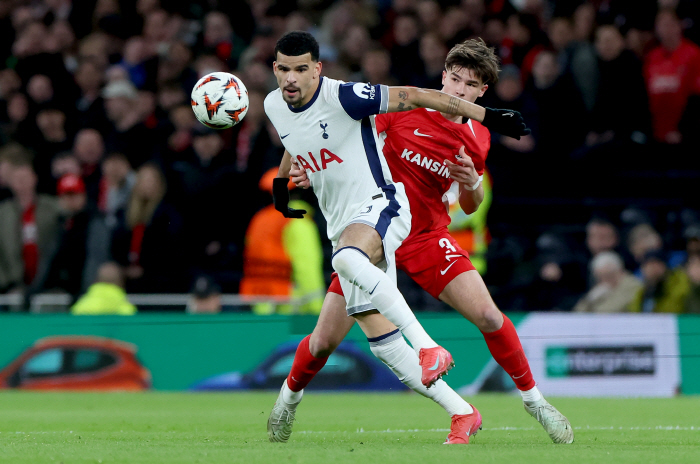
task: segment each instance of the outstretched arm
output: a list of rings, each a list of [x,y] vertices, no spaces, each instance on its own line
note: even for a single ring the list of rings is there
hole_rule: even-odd
[[[437,90],[411,87],[389,87],[389,95],[387,112],[407,111],[418,108],[430,108],[444,113],[458,115],[476,120],[491,129],[504,135],[518,139],[522,136],[530,133],[530,129],[526,127],[521,114],[518,111],[486,108]]]

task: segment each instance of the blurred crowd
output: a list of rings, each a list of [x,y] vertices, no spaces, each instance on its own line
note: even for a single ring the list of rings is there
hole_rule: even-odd
[[[502,310],[653,311],[700,312],[700,197],[692,190],[700,179],[697,151],[700,123],[700,2],[690,0],[395,0],[0,0],[0,293],[65,293],[77,300],[103,273],[129,293],[188,293],[205,277],[222,293],[238,293],[243,276],[246,233],[253,216],[271,203],[271,194],[259,185],[263,174],[278,165],[284,148],[263,111],[263,98],[277,86],[271,70],[276,39],[289,30],[309,30],[320,42],[324,74],[335,79],[440,88],[445,56],[452,46],[476,35],[495,48],[502,61],[501,76],[477,103],[521,111],[533,134],[518,140],[493,135],[487,166],[494,190],[488,218],[488,251],[483,273]],[[243,122],[230,130],[213,131],[195,120],[188,97],[195,81],[211,71],[234,72],[249,90],[250,107]],[[330,249],[322,216],[316,212],[326,278],[330,275]],[[403,290],[420,302],[424,296],[404,281]],[[315,197],[307,191],[295,194],[313,208]],[[606,245],[596,244],[599,228],[607,229]],[[641,236],[655,245],[636,249]]]

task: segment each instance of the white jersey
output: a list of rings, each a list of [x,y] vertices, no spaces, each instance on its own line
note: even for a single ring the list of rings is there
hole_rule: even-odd
[[[266,96],[264,107],[267,115],[275,127],[286,149],[306,172],[327,223],[327,233],[330,240],[335,242],[343,230],[357,215],[362,206],[373,197],[385,195],[389,203],[375,227],[382,237],[392,218],[398,216],[401,205],[394,199],[396,189],[382,151],[384,141],[376,133],[373,115],[386,112],[388,105],[388,88],[383,85],[373,85],[362,83],[348,83],[321,76],[318,88],[310,101],[302,107],[295,108],[284,102],[280,88]]]

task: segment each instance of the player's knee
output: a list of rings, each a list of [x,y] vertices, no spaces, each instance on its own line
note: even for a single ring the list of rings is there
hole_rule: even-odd
[[[335,350],[342,340],[337,340],[331,335],[320,332],[318,333],[314,332],[309,341],[309,352],[316,358],[324,358],[330,356]]]
[[[357,272],[357,267],[369,260],[363,254],[362,252],[354,248],[345,247],[335,252],[332,258],[332,266],[336,272],[348,280],[352,280],[352,276],[354,272]]]
[[[476,324],[480,331],[488,333],[499,330],[503,324],[503,316],[500,310],[492,303],[487,304],[479,308],[477,321]]]

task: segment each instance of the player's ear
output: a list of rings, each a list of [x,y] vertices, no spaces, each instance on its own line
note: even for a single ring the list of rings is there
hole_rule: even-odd
[[[315,66],[314,71],[314,79],[318,78],[320,76],[322,69],[322,62],[318,61]]]
[[[447,71],[445,70],[443,70],[442,73],[442,80],[441,82],[444,87],[445,84],[447,75]]]
[[[488,88],[488,85],[486,84],[484,84],[481,89],[480,94],[479,92],[479,97],[482,97]]]

